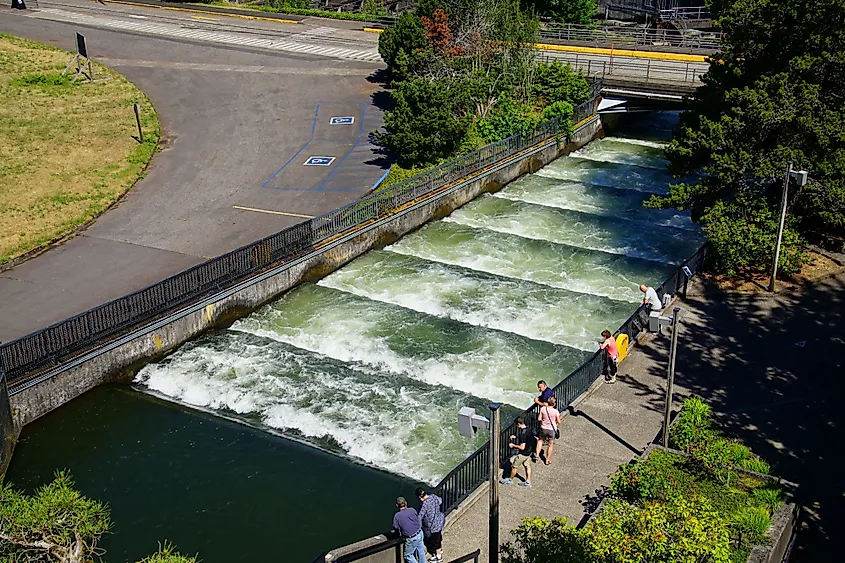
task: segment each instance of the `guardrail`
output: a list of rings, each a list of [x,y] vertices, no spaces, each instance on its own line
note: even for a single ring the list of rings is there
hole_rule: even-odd
[[[644,27],[640,28],[613,26],[590,26],[571,24],[564,25],[548,25],[542,28],[539,33],[541,41],[546,42],[554,41],[599,46],[611,45],[624,46],[670,47],[674,49],[683,49],[692,51],[713,52],[718,50],[722,33],[680,33],[675,30],[657,29]]]
[[[652,59],[597,60],[593,57],[577,53],[562,53],[553,55],[543,54],[540,59],[546,63],[554,59],[561,60],[571,65],[573,69],[582,71],[589,78],[605,80],[611,78],[616,78],[634,82],[639,81],[650,83],[677,84],[687,86],[696,85],[709,68],[709,63],[689,62],[678,62],[668,63]]]
[[[40,376],[86,351],[105,344],[123,334],[234,286],[265,270],[294,260],[310,252],[323,241],[350,230],[364,223],[387,215],[401,207],[461,179],[484,170],[502,160],[557,137],[565,130],[557,118],[538,124],[534,130],[517,134],[442,164],[425,172],[322,215],[287,228],[279,232],[207,261],[152,285],[0,346],[0,357],[5,364],[10,394],[21,392],[40,381]],[[596,109],[596,97],[601,88],[601,82],[591,84],[591,99],[574,108],[572,122],[577,123],[594,114]]]
[[[489,478],[489,441],[469,456],[444,477],[434,489],[443,500],[443,510],[447,515]],[[554,393],[557,400],[558,409],[562,411],[591,386],[602,373],[603,365],[603,354],[598,351],[554,387]],[[688,278],[681,268],[686,267],[694,274],[699,271],[705,259],[706,244],[679,266],[677,270],[656,289],[661,301],[664,294],[674,294],[681,290],[685,295]],[[645,306],[641,305],[619,328],[613,335],[626,334],[629,338],[629,342],[633,342],[638,334],[647,327],[648,320]],[[502,428],[500,438],[500,461],[508,457],[508,437],[515,432],[515,421]],[[528,427],[534,432],[538,429],[538,407],[535,403],[521,414]]]

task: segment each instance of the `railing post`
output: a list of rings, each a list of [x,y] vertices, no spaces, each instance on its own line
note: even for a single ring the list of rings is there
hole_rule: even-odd
[[[650,58],[647,62],[646,81],[648,81],[650,77],[650,67],[651,61]]]
[[[673,388],[673,384],[675,369],[675,362],[677,343],[678,320],[680,308],[676,306],[673,308],[672,327],[671,340],[669,356],[669,363],[667,379],[666,400],[664,414],[664,420],[662,436],[662,446],[668,448],[669,438],[669,425],[672,406]]]

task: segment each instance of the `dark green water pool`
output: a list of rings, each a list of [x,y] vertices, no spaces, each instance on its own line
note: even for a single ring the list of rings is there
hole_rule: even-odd
[[[82,493],[110,503],[114,532],[103,541],[106,563],[136,561],[156,550],[159,541],[172,540],[183,553],[198,554],[204,563],[247,561],[309,562],[321,552],[389,529],[397,495],[412,497],[416,482],[345,460],[295,442],[145,395],[124,387],[103,387],[92,391],[26,427],[14,455],[6,480],[29,491],[49,481],[56,469],[68,469]]]

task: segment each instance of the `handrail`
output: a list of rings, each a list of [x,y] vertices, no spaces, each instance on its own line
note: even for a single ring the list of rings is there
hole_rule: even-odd
[[[397,537],[375,545],[362,548],[353,552],[339,557],[333,560],[333,563],[351,563],[381,552],[396,548],[405,543],[405,538]],[[397,561],[399,561],[399,557],[397,557]]]
[[[488,441],[451,470],[434,488],[443,501],[443,511],[447,515],[489,478],[488,452],[489,448]],[[559,382],[553,389],[560,410],[570,406],[575,399],[586,391],[601,374],[604,360],[599,350]],[[704,263],[706,243],[679,266],[656,290],[661,300],[666,293],[675,294],[682,287],[685,292],[687,277],[682,268],[688,267],[694,275]],[[647,325],[646,308],[641,304],[632,315],[615,331],[614,336],[625,333],[629,338],[629,342],[634,342],[637,336]],[[515,419],[501,429],[499,460],[507,458],[507,438],[514,431]],[[538,405],[534,404],[520,414],[529,428],[536,430],[538,425],[537,416]]]
[[[471,560],[475,561],[477,563],[481,552],[478,548],[477,550],[461,557],[453,560],[448,563],[465,563]]]
[[[429,195],[462,178],[484,171],[497,163],[530,148],[556,138],[566,129],[558,117],[538,124],[534,130],[522,132],[452,160],[317,217],[297,224],[264,238],[199,264],[149,286],[101,305],[0,346],[0,356],[5,364],[10,394],[22,391],[42,374],[58,368],[84,352],[100,347],[122,335],[250,279],[268,269],[290,263],[312,252],[326,241],[368,222],[394,213],[410,203]],[[573,109],[572,123],[579,123],[595,113],[601,81],[591,85],[591,98]]]

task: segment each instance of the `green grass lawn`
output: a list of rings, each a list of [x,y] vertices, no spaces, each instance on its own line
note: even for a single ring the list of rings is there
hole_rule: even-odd
[[[133,186],[142,174],[157,148],[160,131],[158,119],[150,101],[140,90],[116,72],[94,63],[95,82],[81,81],[73,82],[60,74],[72,57],[71,53],[40,43],[0,34],[0,264],[8,262],[93,220]],[[132,104],[140,104],[144,144],[132,138],[138,134]]]

